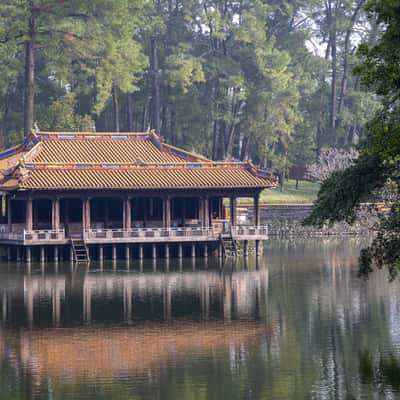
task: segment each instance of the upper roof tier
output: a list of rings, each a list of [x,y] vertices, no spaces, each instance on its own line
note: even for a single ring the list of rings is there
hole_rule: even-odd
[[[276,185],[276,178],[268,172],[254,167],[251,163],[225,162],[214,162],[206,158],[166,144],[153,131],[141,133],[47,132],[33,132],[22,145],[0,153],[0,189],[5,190],[31,189],[36,190],[120,190],[183,189],[246,188],[264,188]]]

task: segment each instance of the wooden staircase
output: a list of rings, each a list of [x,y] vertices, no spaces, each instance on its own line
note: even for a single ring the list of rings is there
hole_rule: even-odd
[[[88,248],[84,240],[80,239],[73,239],[71,240],[71,244],[73,251],[73,253],[74,261],[78,263],[87,263],[90,261]]]
[[[235,240],[233,238],[231,230],[229,235],[222,235],[220,236],[220,240],[222,247],[223,253],[225,257],[236,257],[237,255],[237,244]]]

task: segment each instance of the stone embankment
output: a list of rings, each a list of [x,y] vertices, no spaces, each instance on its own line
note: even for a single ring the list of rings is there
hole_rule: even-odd
[[[317,227],[303,226],[302,223],[305,218],[311,211],[312,204],[297,204],[279,205],[263,204],[260,209],[262,224],[268,226],[269,235],[274,236],[286,237],[295,236],[309,237],[314,236],[338,236],[369,235],[371,232],[367,225],[362,221],[358,221],[353,226],[343,222],[337,223],[332,226]],[[243,222],[247,220],[251,220],[253,215],[253,208],[250,204],[238,208],[239,219]]]

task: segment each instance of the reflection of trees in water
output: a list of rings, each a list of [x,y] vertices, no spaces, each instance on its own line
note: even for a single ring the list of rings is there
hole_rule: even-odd
[[[359,367],[359,372],[362,383],[371,384],[377,389],[384,391],[393,391],[399,393],[400,391],[400,359],[392,353],[379,355],[374,358],[370,350],[364,349],[359,351],[358,355]]]
[[[379,353],[399,347],[400,339],[400,298],[399,283],[388,284],[385,272],[375,274],[367,281],[357,278],[357,263],[359,239],[343,238],[285,241],[271,241],[266,245],[264,259],[258,271],[251,258],[246,266],[230,262],[225,265],[223,271],[213,268],[180,273],[104,271],[78,275],[64,284],[48,275],[36,275],[31,281],[31,289],[40,294],[40,301],[47,302],[58,286],[64,308],[65,295],[77,299],[82,313],[82,302],[92,298],[94,304],[104,305],[112,299],[120,299],[119,307],[125,325],[129,307],[122,300],[131,291],[141,302],[132,304],[132,317],[138,314],[137,305],[167,303],[169,298],[186,301],[196,296],[200,301],[185,306],[193,312],[184,316],[198,320],[190,329],[179,329],[180,320],[175,320],[173,311],[177,304],[172,301],[172,318],[144,324],[152,324],[147,345],[130,346],[124,359],[134,372],[138,356],[149,373],[142,380],[114,379],[111,387],[103,382],[98,382],[99,388],[122,398],[154,398],[154,390],[170,400],[180,397],[202,399],[261,399],[265,398],[282,399],[327,399],[370,398],[372,390],[376,393],[384,386],[394,386],[389,380],[368,380],[368,369],[361,371],[359,353],[363,348],[375,349],[371,376],[376,379],[378,370],[394,378],[396,363],[380,363]],[[89,350],[95,342],[100,350],[108,340],[122,354],[127,337],[131,343],[140,343],[147,327],[137,328],[138,320],[112,334],[98,326],[94,332],[93,322],[96,316],[92,311],[92,320],[86,319],[87,328],[78,328]],[[44,330],[36,329],[24,333],[25,343],[29,342],[32,349],[43,349],[43,355],[53,344],[60,349],[64,339],[57,344],[57,329]],[[57,398],[68,392],[77,396],[92,389],[83,378],[78,387],[53,380],[51,389]],[[103,365],[105,370],[114,371],[116,365],[106,361],[99,350],[86,366],[92,372]],[[146,348],[157,348],[155,341],[157,326],[164,324],[168,327],[159,342],[160,357],[147,358]],[[52,361],[61,375],[63,354],[73,358],[73,351],[65,347],[59,358]],[[220,316],[209,314],[203,311],[212,306],[221,311]],[[36,374],[40,377],[41,390],[46,391],[49,387],[48,381]],[[173,345],[176,335],[185,336],[178,344]],[[159,374],[154,373],[154,365],[160,365]],[[37,367],[38,356],[30,360]],[[198,344],[199,352],[191,351]],[[165,318],[161,307],[160,319]],[[272,327],[268,333],[264,326]],[[77,369],[86,367],[75,364]],[[100,297],[107,298],[102,304]],[[140,346],[142,351],[134,352]]]
[[[315,381],[311,385],[320,398],[331,397],[342,399],[363,391],[357,384],[358,359],[357,353],[361,346],[367,344],[371,348],[384,349],[394,341],[399,342],[400,323],[399,314],[399,285],[395,283],[389,284],[386,273],[377,273],[367,281],[357,278],[358,270],[357,260],[358,252],[357,245],[364,245],[361,240],[356,240],[347,247],[346,240],[323,241],[310,240],[290,241],[277,244],[278,251],[270,241],[270,252],[266,251],[269,267],[269,311],[272,319],[277,321],[277,330],[280,334],[270,340],[278,341],[276,347],[278,356],[286,352],[288,348],[299,356],[299,369],[309,368],[309,374],[314,373]],[[304,361],[313,358],[314,370]],[[304,376],[306,383],[308,376],[307,372]],[[286,250],[282,252],[281,247],[285,246]]]

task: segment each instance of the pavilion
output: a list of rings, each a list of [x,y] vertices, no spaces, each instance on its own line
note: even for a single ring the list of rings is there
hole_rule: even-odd
[[[92,258],[102,259],[109,256],[115,260],[122,251],[126,258],[162,255],[166,257],[202,254],[206,256],[229,241],[258,241],[266,239],[267,231],[260,223],[259,198],[261,190],[276,185],[276,178],[267,171],[257,168],[249,162],[216,162],[167,144],[153,131],[137,133],[55,132],[33,131],[23,144],[0,153],[0,193],[2,197],[0,219],[0,245],[6,245],[9,259],[30,261],[34,257],[44,259],[66,257],[77,260]],[[254,198],[254,215],[250,224],[239,226],[236,220],[236,202],[239,197]],[[224,211],[229,198],[229,220]]]

